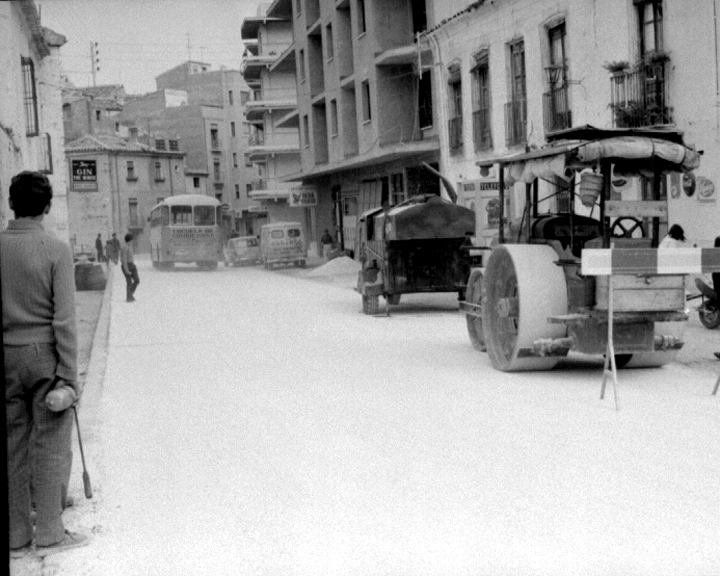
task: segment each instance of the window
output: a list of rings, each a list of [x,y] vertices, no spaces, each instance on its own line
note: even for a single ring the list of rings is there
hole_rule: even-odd
[[[193,187],[197,189],[200,188],[200,178],[198,177],[193,177]]]
[[[210,226],[215,224],[215,210],[213,206],[194,206],[194,225],[199,226]],[[222,201],[222,194],[216,194],[216,198],[220,201]]]
[[[212,125],[210,130],[211,148],[215,150],[220,148],[219,137],[219,131],[216,125]]]
[[[358,29],[358,35],[362,35],[367,31],[366,23],[365,0],[357,0],[357,7]]]
[[[569,108],[567,85],[567,67],[565,49],[565,39],[566,35],[565,22],[548,29],[548,37],[550,61],[546,70],[549,90],[544,96],[544,111],[545,131],[550,132],[565,129],[571,126],[571,114]]]
[[[238,166],[238,154],[234,152],[232,155],[233,163],[233,165],[236,169]]]
[[[158,150],[166,150],[166,143],[164,139],[155,139],[155,148]]]
[[[304,49],[300,49],[298,55],[298,66],[299,82],[304,83],[306,79],[305,66],[305,53]]]
[[[403,173],[397,173],[391,175],[390,182],[390,186],[391,200],[393,205],[396,205],[405,200],[404,186],[403,184],[404,180]]]
[[[219,160],[215,160],[213,165],[214,169],[214,177],[215,181],[220,181],[221,179],[220,163]]]
[[[179,145],[178,140],[172,139],[171,138],[168,142],[170,151],[179,151]]]
[[[128,216],[129,227],[134,228],[139,227],[139,222],[138,203],[137,198],[128,198],[128,207],[129,211]]]
[[[419,78],[418,95],[418,104],[419,124],[421,129],[430,128],[433,126],[433,113],[431,71],[424,71]]]
[[[326,27],[326,43],[327,59],[330,60],[334,58],[334,48],[333,33],[332,24],[328,24]]]
[[[26,136],[37,136],[39,133],[39,128],[37,104],[37,95],[34,72],[34,64],[31,58],[21,57],[21,61],[23,77],[23,99],[26,123]]]
[[[171,206],[171,225],[181,225],[188,226],[192,225],[192,206]]]
[[[476,151],[492,149],[492,143],[490,113],[491,109],[490,102],[489,68],[488,63],[488,52],[485,50],[475,56],[475,67],[471,70],[472,84],[473,112],[473,138]]]
[[[361,85],[362,105],[362,115],[363,122],[369,122],[372,117],[371,107],[370,90],[370,86],[368,81],[364,81]]]
[[[337,100],[333,99],[330,103],[330,124],[331,136],[338,136],[338,113]]]
[[[640,56],[642,57],[651,52],[658,51],[663,49],[663,8],[661,0],[654,0],[640,1],[636,0],[636,5],[638,13],[640,48]]]
[[[231,134],[232,137],[236,137],[236,125],[234,121],[230,122]]]
[[[127,180],[137,180],[137,177],[135,173],[134,162],[132,161],[127,161],[126,165],[127,171]]]
[[[309,127],[309,119],[308,115],[303,115],[303,140],[304,140],[303,144],[306,149],[310,146]]]
[[[449,88],[449,143],[451,151],[457,151],[461,149],[463,145],[462,126],[462,86],[459,65],[450,67],[448,80]]]
[[[101,110],[96,110],[95,113],[96,121],[100,121],[101,119]]]
[[[511,101],[506,104],[506,139],[508,145],[516,145],[526,142],[526,123],[527,115],[526,82],[524,47],[524,40],[518,40],[508,45],[510,65],[510,89]]]
[[[234,187],[235,193],[235,197],[236,199],[240,199],[240,186],[239,184],[235,184]]]
[[[154,164],[155,177],[155,181],[163,181],[164,179],[162,171],[162,164],[160,161],[156,161]]]
[[[233,106],[234,104],[234,99],[233,90],[229,90],[228,93],[228,101],[230,106]]]

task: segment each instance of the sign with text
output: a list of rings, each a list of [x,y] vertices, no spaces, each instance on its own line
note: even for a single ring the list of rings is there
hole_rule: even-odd
[[[71,179],[72,189],[76,191],[98,191],[97,170],[97,160],[71,160]]]
[[[317,195],[317,188],[314,186],[294,186],[289,189],[288,205],[292,207],[303,207],[316,206],[318,202]]]

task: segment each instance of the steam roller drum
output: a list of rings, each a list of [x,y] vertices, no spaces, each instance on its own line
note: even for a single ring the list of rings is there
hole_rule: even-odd
[[[680,350],[664,350],[666,351],[638,352],[631,354],[629,360],[624,363],[622,368],[636,368],[659,367],[674,361]],[[682,339],[687,322],[655,322],[655,335],[672,335]]]
[[[552,324],[547,321],[548,316],[567,314],[567,292],[565,276],[562,267],[557,265],[558,256],[554,249],[546,245],[500,245],[491,252],[484,275],[485,290],[482,311],[482,327],[487,351],[495,368],[507,372],[517,371],[550,370],[560,361],[558,357],[523,356],[523,352],[537,340],[543,338],[560,338],[566,335],[565,324]]]

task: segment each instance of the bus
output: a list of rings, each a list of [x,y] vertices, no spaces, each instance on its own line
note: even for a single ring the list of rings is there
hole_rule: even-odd
[[[154,267],[164,269],[173,267],[175,263],[196,263],[200,268],[215,269],[223,258],[223,233],[221,229],[221,203],[215,198],[197,194],[185,194],[168,197],[152,208],[149,219],[150,229],[151,258]]]

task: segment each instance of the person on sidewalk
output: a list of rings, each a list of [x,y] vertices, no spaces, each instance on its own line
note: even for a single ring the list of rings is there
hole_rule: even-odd
[[[320,241],[321,241],[323,256],[325,262],[329,261],[333,246],[333,239],[328,229],[325,229]]]
[[[674,223],[670,228],[666,236],[662,240],[659,245],[658,248],[662,249],[683,247],[685,242],[684,229],[679,225]]]
[[[105,259],[104,254],[104,248],[100,232],[96,238],[95,242],[95,246],[97,255],[97,259],[98,263],[103,263]]]
[[[116,265],[118,263],[121,247],[120,241],[117,237],[116,233],[112,233],[112,236],[110,241],[113,247],[112,254],[113,261]]]
[[[129,233],[124,236],[125,244],[121,249],[120,258],[123,273],[126,279],[127,288],[126,291],[126,302],[135,302],[134,294],[140,282],[136,266],[134,262],[134,258],[132,246],[133,236]]]
[[[71,440],[73,417],[70,407],[82,394],[77,379],[77,338],[75,318],[75,289],[73,260],[70,247],[45,231],[41,222],[50,209],[53,192],[48,178],[37,172],[24,171],[12,178],[9,193],[9,205],[15,217],[0,234],[0,278],[2,305],[7,455],[9,543],[11,557],[20,557],[33,548],[32,504],[36,505],[34,541],[36,554],[42,556],[87,544],[87,536],[66,530],[61,517],[68,484],[72,459]],[[48,403],[48,395],[61,388],[69,399],[61,404]]]

